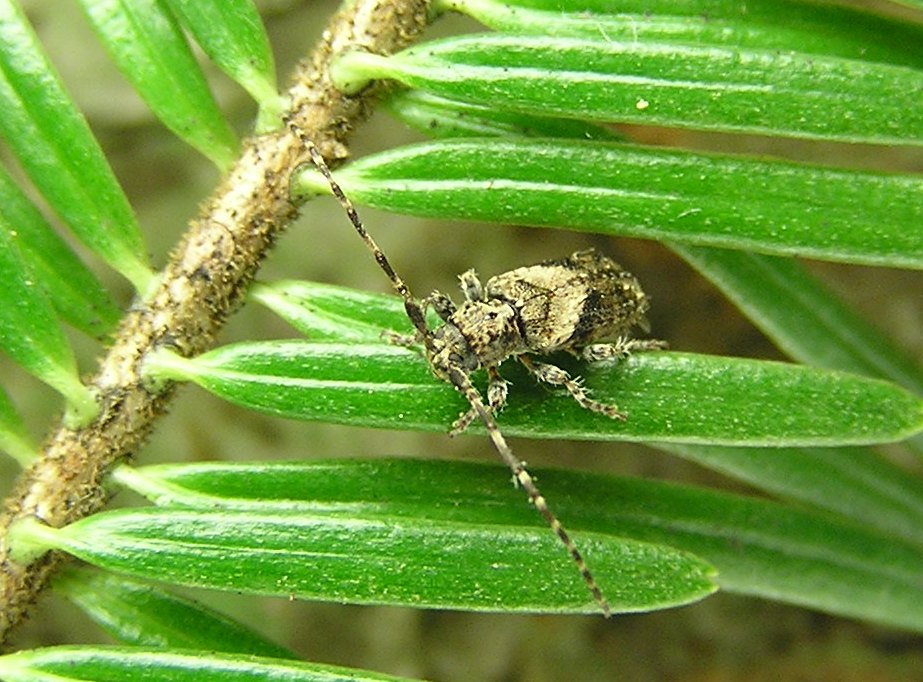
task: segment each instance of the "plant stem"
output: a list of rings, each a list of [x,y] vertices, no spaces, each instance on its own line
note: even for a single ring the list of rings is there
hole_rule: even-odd
[[[4,643],[63,558],[52,552],[25,566],[15,563],[11,558],[7,531],[14,520],[30,516],[53,527],[63,526],[99,510],[108,498],[102,482],[110,468],[138,449],[172,398],[172,388],[153,389],[142,382],[141,365],[148,353],[164,345],[188,357],[212,347],[216,333],[241,301],[265,254],[298,213],[289,196],[290,175],[309,158],[299,139],[284,128],[249,140],[235,163],[174,250],[156,286],[124,316],[117,336],[89,385],[99,394],[100,416],[86,427],[73,430],[62,424],[49,436],[41,457],[20,477],[0,520],[0,641]],[[348,48],[388,54],[403,47],[420,33],[427,21],[427,0],[354,0],[333,17],[311,59],[297,68],[288,96],[292,105],[286,113],[313,141],[332,164],[347,157],[346,138],[353,125],[365,119],[378,92],[371,87],[350,98],[336,91],[327,77],[330,58]]]

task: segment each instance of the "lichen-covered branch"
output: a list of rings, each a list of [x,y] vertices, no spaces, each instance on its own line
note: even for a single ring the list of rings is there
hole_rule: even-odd
[[[173,252],[155,290],[135,305],[122,321],[117,337],[90,383],[99,395],[101,411],[97,421],[75,432],[62,426],[48,438],[42,457],[20,478],[0,520],[0,641],[5,641],[47,582],[61,558],[51,553],[24,567],[11,560],[6,531],[15,519],[30,516],[57,528],[97,511],[107,501],[102,479],[111,466],[137,450],[172,397],[169,386],[157,392],[141,383],[140,364],[150,351],[165,344],[187,356],[209,349],[227,316],[239,305],[264,256],[297,213],[289,195],[289,176],[307,157],[300,139],[280,123],[279,131],[248,140],[240,157],[208,201]],[[327,78],[330,57],[346,48],[388,54],[406,45],[424,28],[427,18],[427,0],[355,0],[332,19],[311,59],[298,67],[289,91],[291,104],[287,114],[314,142],[328,160],[335,161],[346,157],[346,138],[353,125],[366,117],[375,96],[374,87],[348,98],[334,89]]]

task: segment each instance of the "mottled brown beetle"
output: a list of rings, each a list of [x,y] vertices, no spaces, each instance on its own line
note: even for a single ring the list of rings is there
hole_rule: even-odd
[[[541,382],[565,388],[582,407],[618,419],[626,419],[616,406],[591,399],[581,383],[556,366],[535,361],[531,356],[565,351],[591,362],[624,357],[633,351],[664,348],[661,341],[628,339],[626,335],[636,326],[648,330],[645,313],[649,303],[636,278],[610,259],[592,250],[585,250],[564,259],[551,260],[491,277],[483,287],[472,269],[459,277],[465,301],[459,309],[443,293],[435,292],[423,302],[433,307],[446,324],[434,331],[429,360],[437,376],[448,380],[447,369],[454,364],[469,372],[486,367],[489,373],[488,404],[493,412],[499,411],[506,401],[509,386],[496,369],[503,360],[514,356]],[[452,433],[462,432],[478,415],[473,407],[453,424]],[[606,339],[615,339],[614,343],[595,343]]]
[[[452,424],[451,434],[461,433],[476,418],[481,419],[494,446],[532,502],[567,549],[604,616],[609,617],[612,611],[576,545],[550,508],[522,462],[511,451],[493,415],[507,402],[508,384],[499,374],[498,367],[506,358],[516,358],[541,382],[565,388],[582,407],[622,421],[627,417],[614,406],[591,399],[579,381],[557,366],[532,360],[531,354],[543,355],[563,350],[589,361],[623,358],[632,351],[665,348],[663,341],[630,339],[626,336],[636,325],[647,331],[646,312],[649,302],[636,279],[612,260],[592,250],[578,252],[569,257],[520,268],[492,277],[483,286],[472,269],[459,277],[465,301],[457,307],[448,296],[437,291],[419,303],[363,225],[355,209],[335,180],[318,149],[299,127],[289,120],[288,127],[305,145],[315,166],[320,170],[357,231],[403,300],[405,310],[417,333],[412,337],[392,335],[391,340],[404,346],[422,342],[433,372],[464,395],[471,407]],[[470,380],[471,373],[483,367],[489,372],[488,404]],[[445,324],[432,331],[426,324],[425,312],[431,305]],[[614,339],[614,343],[596,343],[606,339]]]

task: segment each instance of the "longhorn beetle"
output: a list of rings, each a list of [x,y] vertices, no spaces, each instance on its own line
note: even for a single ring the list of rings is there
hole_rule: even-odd
[[[392,341],[405,346],[421,342],[434,375],[452,384],[467,400],[471,407],[452,424],[451,434],[460,433],[476,419],[481,419],[494,446],[530,500],[567,549],[604,616],[609,617],[612,610],[580,552],[551,509],[522,462],[513,453],[493,416],[506,404],[508,384],[497,371],[500,363],[513,356],[540,382],[563,387],[583,408],[620,420],[627,418],[616,406],[591,399],[579,380],[555,365],[535,361],[530,355],[565,351],[589,361],[623,358],[633,351],[665,348],[663,341],[629,339],[626,335],[635,325],[648,329],[644,314],[650,305],[637,280],[612,260],[592,250],[577,252],[569,257],[520,268],[492,277],[483,286],[472,269],[459,277],[465,301],[457,307],[448,296],[437,291],[418,302],[364,226],[353,205],[336,181],[317,147],[293,121],[285,119],[290,131],[300,139],[350,220],[403,301],[406,312],[416,331],[415,337],[392,335]],[[471,372],[485,367],[489,378],[486,404],[470,379]],[[433,331],[426,325],[425,312],[431,305],[444,323]],[[601,340],[615,338],[615,343],[595,343]]]

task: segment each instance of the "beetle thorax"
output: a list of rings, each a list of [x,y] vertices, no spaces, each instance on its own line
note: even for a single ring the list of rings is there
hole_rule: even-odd
[[[525,351],[518,311],[511,304],[490,299],[490,301],[466,301],[452,314],[444,325],[434,331],[433,338],[434,351],[431,359],[439,375],[449,366],[455,366],[471,372],[483,367],[496,366],[512,355]]]

